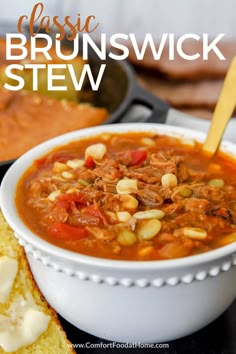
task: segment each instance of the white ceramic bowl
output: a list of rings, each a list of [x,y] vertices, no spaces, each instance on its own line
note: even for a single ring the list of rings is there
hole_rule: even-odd
[[[164,125],[152,124],[123,124],[96,127],[73,132],[53,139],[34,148],[17,160],[7,173],[2,183],[1,192],[1,207],[6,220],[13,229],[20,242],[25,248],[32,272],[39,287],[48,301],[60,315],[79,328],[102,338],[123,342],[164,342],[184,336],[196,331],[205,326],[218,317],[234,300],[236,296],[236,243],[199,255],[173,260],[140,262],[130,261],[117,261],[98,258],[77,254],[57,247],[44,241],[31,232],[22,222],[17,214],[14,202],[15,189],[18,181],[23,172],[31,165],[34,160],[56,146],[64,144],[71,141],[105,132],[150,131],[185,138],[192,138],[203,142],[204,134],[187,129]],[[236,145],[229,143],[223,143],[222,150],[236,155]]]

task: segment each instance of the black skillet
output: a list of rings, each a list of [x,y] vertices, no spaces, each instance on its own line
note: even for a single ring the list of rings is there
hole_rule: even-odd
[[[103,78],[98,91],[93,93],[87,84],[82,93],[82,99],[84,99],[99,107],[103,107],[107,109],[109,113],[109,117],[103,124],[108,124],[120,122],[130,107],[134,104],[140,104],[149,108],[152,112],[147,121],[154,121],[160,123],[165,123],[165,122],[169,108],[168,104],[153,95],[138,85],[136,81],[134,73],[130,65],[124,61],[115,61],[109,58],[104,61],[100,60],[93,50],[89,50],[89,63],[91,66],[94,76],[96,77],[101,63],[105,63],[106,67]],[[9,160],[0,162],[0,182],[9,167],[15,160]],[[7,33],[16,31],[12,25],[6,24],[0,24],[0,36],[4,36]],[[64,44],[71,45],[68,41]]]

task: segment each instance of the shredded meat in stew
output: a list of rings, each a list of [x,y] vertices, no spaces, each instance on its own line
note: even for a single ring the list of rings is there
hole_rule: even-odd
[[[201,153],[201,145],[193,141],[183,141],[167,136],[133,132],[124,134],[105,134],[74,142],[55,149],[34,162],[20,180],[16,194],[16,203],[20,216],[32,231],[49,242],[66,249],[92,256],[124,260],[159,260],[183,257],[208,251],[236,241],[236,184],[235,180],[236,162],[230,157],[220,153],[210,159]]]

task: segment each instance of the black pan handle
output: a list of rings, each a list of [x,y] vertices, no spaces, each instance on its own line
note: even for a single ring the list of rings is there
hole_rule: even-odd
[[[134,96],[132,103],[135,104],[141,104],[147,107],[151,110],[151,114],[147,117],[146,116],[145,122],[151,122],[164,124],[166,122],[168,111],[170,107],[167,103],[161,100],[161,99],[149,92],[145,89],[138,85],[135,85],[134,89],[133,90],[133,98]]]

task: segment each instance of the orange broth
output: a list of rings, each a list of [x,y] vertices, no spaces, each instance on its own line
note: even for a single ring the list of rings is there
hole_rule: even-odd
[[[34,162],[21,178],[17,187],[15,201],[19,215],[25,224],[37,235],[48,242],[65,249],[92,256],[112,259],[145,261],[178,258],[206,252],[236,241],[236,160],[220,152],[210,159],[201,152],[201,144],[193,141],[190,145],[178,139],[158,134],[128,132],[121,134],[103,134],[93,137],[79,140],[54,149]]]

